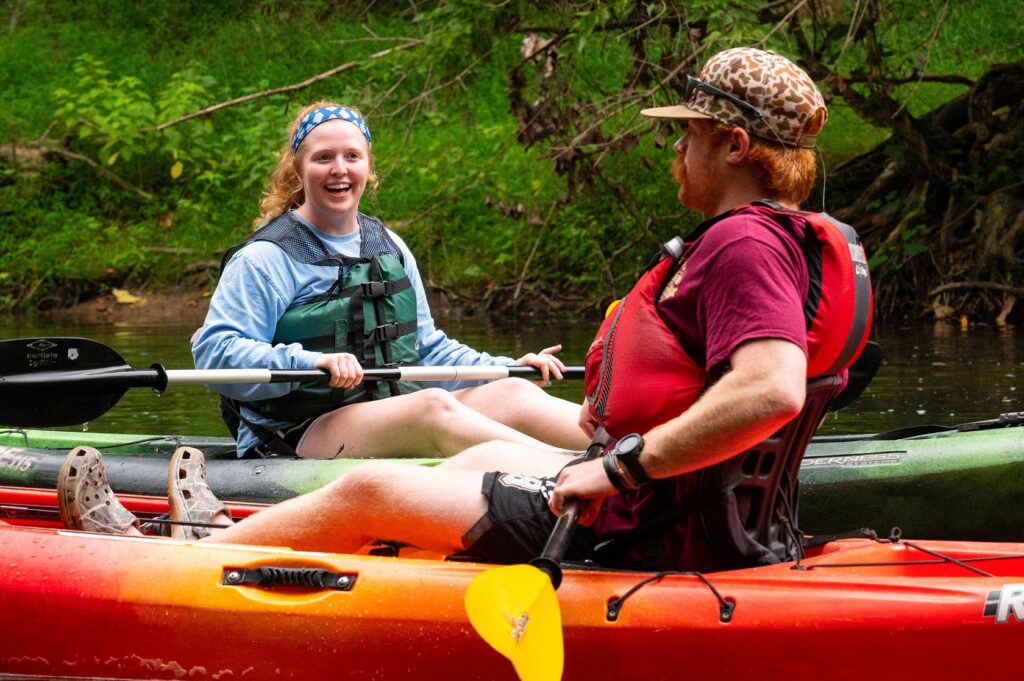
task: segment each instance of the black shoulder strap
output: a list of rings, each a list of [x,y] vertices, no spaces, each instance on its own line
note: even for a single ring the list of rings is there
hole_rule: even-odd
[[[285,440],[281,434],[245,419],[241,412],[241,403],[221,394],[219,404],[221,416],[236,441],[240,425],[243,421],[257,437],[261,444],[256,447],[256,456],[261,458],[276,457],[294,458],[298,456],[296,450],[289,444]],[[243,453],[244,458],[252,458],[251,451]]]
[[[324,265],[335,265],[339,256],[332,256],[319,238],[300,221],[293,216],[291,211],[287,211],[266,223],[245,240],[227,250],[221,260],[221,270],[236,252],[254,241],[267,241],[277,244],[294,260],[305,264]]]
[[[391,254],[398,258],[404,268],[404,256],[401,250],[390,236],[382,222],[378,218],[358,212],[357,219],[360,230],[360,256],[367,260],[385,253]]]

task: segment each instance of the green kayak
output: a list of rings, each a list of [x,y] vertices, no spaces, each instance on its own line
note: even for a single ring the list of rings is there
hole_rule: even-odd
[[[1024,539],[1024,415],[1006,414],[997,419],[951,428],[925,427],[879,435],[819,436],[809,445],[800,474],[801,489],[800,516],[801,529],[812,534],[841,533],[866,526],[884,532],[897,525],[906,535],[921,538],[1016,541]],[[108,476],[116,492],[163,495],[166,477],[165,460],[178,445],[194,446],[207,453],[210,484],[222,499],[272,503],[318,488],[358,464],[359,460],[236,459],[231,439],[211,437],[150,436],[47,430],[13,430],[0,433],[0,485],[52,488],[65,453],[76,445],[93,445],[108,455]],[[434,465],[439,459],[405,459],[409,464]]]

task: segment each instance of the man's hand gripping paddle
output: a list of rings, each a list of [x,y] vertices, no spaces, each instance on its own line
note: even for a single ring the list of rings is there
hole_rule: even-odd
[[[529,564],[512,565],[485,570],[473,579],[465,593],[465,606],[470,622],[479,635],[492,647],[511,660],[521,681],[556,681],[562,677],[564,654],[560,611],[555,591],[561,583],[562,575],[559,564],[569,545],[583,502],[576,498],[567,502],[541,554]],[[582,459],[591,460],[600,455],[606,444],[608,435],[599,428]]]

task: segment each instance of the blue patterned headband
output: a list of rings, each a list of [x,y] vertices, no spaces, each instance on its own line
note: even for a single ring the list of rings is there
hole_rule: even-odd
[[[348,107],[331,105],[319,108],[310,112],[300,121],[293,138],[291,148],[294,154],[303,140],[309,133],[319,125],[329,120],[338,119],[350,122],[357,126],[367,140],[368,144],[372,146],[372,140],[370,132],[363,119],[358,113]]]

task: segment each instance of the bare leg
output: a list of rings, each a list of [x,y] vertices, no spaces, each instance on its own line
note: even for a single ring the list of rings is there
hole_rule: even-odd
[[[474,446],[441,463],[437,468],[445,470],[461,470],[513,472],[538,477],[552,477],[577,454],[573,451],[549,452],[525,447],[515,443],[499,441],[491,441]]]
[[[580,405],[551,395],[534,383],[520,378],[508,378],[471,388],[460,390],[453,393],[463,404],[492,419],[557,448],[579,450],[585,448],[589,441],[578,426]]]
[[[494,443],[490,443],[454,457],[438,467],[423,467],[380,461],[363,463],[324,488],[278,504],[251,516],[229,528],[214,531],[208,539],[219,542],[289,546],[296,549],[351,552],[372,541],[384,538],[443,553],[452,553],[463,549],[462,536],[487,512],[486,499],[481,493],[482,475],[496,461],[507,456],[509,463],[528,463],[527,468],[517,467],[509,472],[544,474],[556,471],[567,462],[567,454]]]
[[[300,456],[310,458],[359,457],[420,457],[451,456],[478,443],[494,440],[503,440],[538,448],[552,450],[543,443],[485,416],[459,401],[453,394],[437,388],[431,388],[381,401],[359,403],[340,408],[317,419],[303,437],[298,446]]]
[[[391,462],[375,461],[362,464],[324,488],[278,504],[241,521],[232,527],[214,531],[208,539],[218,542],[288,546],[300,550],[351,552],[372,541],[380,539],[398,541],[441,553],[453,553],[463,549],[462,537],[487,511],[486,499],[481,493],[483,471],[458,469],[458,457],[454,457],[451,469],[420,467]],[[549,452],[532,452],[539,457],[550,456],[555,463],[564,461],[565,455]]]

